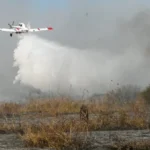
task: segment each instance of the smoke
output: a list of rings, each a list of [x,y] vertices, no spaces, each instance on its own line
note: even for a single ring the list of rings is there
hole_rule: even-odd
[[[15,78],[14,83],[19,82],[24,85],[30,86],[36,89],[39,89],[43,92],[61,93],[66,94],[70,92],[74,95],[81,95],[84,89],[88,90],[90,94],[97,92],[102,93],[116,87],[118,82],[120,85],[129,84],[134,84],[138,85],[142,87],[146,86],[149,81],[150,70],[148,66],[150,63],[148,55],[149,49],[148,50],[150,36],[149,31],[150,27],[147,21],[149,15],[145,12],[137,15],[121,24],[120,24],[115,36],[116,38],[112,39],[114,45],[110,46],[108,41],[106,48],[97,50],[93,48],[87,49],[72,48],[65,46],[53,41],[49,41],[43,38],[33,35],[26,35],[19,38],[18,46],[14,51],[14,67],[18,67],[18,72]],[[118,52],[114,53],[114,50],[118,50]]]
[[[14,67],[18,67],[18,72],[15,78],[14,83],[19,82],[25,85],[30,86],[36,89],[39,89],[43,92],[48,92],[66,94],[80,95],[83,93],[84,89],[88,90],[89,94],[98,93],[102,93],[116,87],[117,83],[122,84],[137,84],[137,81],[140,86],[147,84],[148,78],[143,79],[144,73],[139,71],[145,61],[143,53],[140,48],[133,44],[125,47],[123,53],[119,53],[115,55],[112,54],[111,49],[101,49],[98,51],[94,49],[80,49],[68,47],[60,44],[56,42],[47,40],[31,34],[29,35],[25,35],[19,38],[18,46],[14,51]],[[111,82],[114,81],[114,84]]]
[[[3,13],[0,14],[1,18],[0,22],[2,27],[6,27],[7,23],[15,20],[16,23],[21,22],[27,23],[29,21],[32,27],[44,27],[48,25],[52,26],[54,28],[54,32],[44,32],[38,33],[39,37],[31,35],[20,38],[16,49],[16,43],[18,39],[9,37],[8,33],[0,33],[0,45],[1,49],[0,54],[1,57],[0,62],[0,80],[1,84],[0,89],[0,98],[3,100],[21,99],[27,95],[28,95],[32,88],[31,87],[45,91],[58,91],[64,93],[82,93],[84,88],[89,90],[90,93],[98,92],[99,93],[103,93],[110,89],[114,88],[118,82],[120,85],[129,84],[135,84],[144,87],[150,82],[150,71],[149,67],[150,63],[149,58],[150,29],[149,24],[150,13],[144,9],[149,7],[148,2],[142,1],[118,1],[108,2],[83,0],[82,2],[74,1],[64,1],[60,4],[56,3],[47,2],[45,7],[43,3],[39,5],[40,0],[31,2],[27,1],[23,2],[16,0],[12,3],[8,0],[2,1],[0,6]],[[14,68],[12,67],[13,59],[12,55],[15,48],[14,59]],[[12,85],[15,75],[16,77],[14,83],[17,83]],[[16,2],[19,7],[16,8]]]

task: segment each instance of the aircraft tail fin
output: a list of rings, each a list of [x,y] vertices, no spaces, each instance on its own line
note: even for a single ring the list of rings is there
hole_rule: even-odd
[[[8,24],[11,29],[12,27],[12,25],[10,24]]]
[[[8,23],[8,24],[11,29],[14,24],[14,22],[13,20],[12,24]]]

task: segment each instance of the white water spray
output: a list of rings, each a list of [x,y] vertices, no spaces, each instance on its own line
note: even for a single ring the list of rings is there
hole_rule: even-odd
[[[111,80],[118,79],[119,75],[117,68],[120,68],[120,63],[125,62],[127,57],[129,61],[135,54],[134,50],[130,50],[125,54],[119,57],[114,57],[110,54],[106,53],[103,51],[81,50],[71,48],[60,45],[57,43],[45,40],[33,35],[26,35],[20,39],[17,47],[14,51],[14,66],[18,68],[18,72],[15,78],[14,83],[19,81],[25,85],[31,86],[44,92],[48,92],[50,91],[54,93],[60,92],[61,93],[68,93],[72,86],[72,93],[78,95],[82,94],[84,89],[89,90],[90,94],[97,92],[102,93],[109,89],[108,88]],[[130,65],[131,69],[139,63],[140,63],[140,55],[136,51],[137,60]],[[122,67],[128,68],[128,62]]]

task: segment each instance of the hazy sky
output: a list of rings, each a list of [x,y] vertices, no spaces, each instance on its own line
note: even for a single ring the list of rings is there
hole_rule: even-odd
[[[0,11],[1,9],[0,18],[0,27],[8,27],[8,22],[12,22],[13,20],[17,23],[21,21],[26,23],[29,22],[31,23],[31,27],[35,27],[52,26],[55,30],[52,32],[47,32],[39,33],[38,35],[49,40],[56,41],[64,45],[66,45],[80,49],[95,50],[103,51],[102,48],[110,55],[119,55],[125,51],[127,51],[126,49],[130,45],[137,47],[147,48],[149,41],[144,39],[150,38],[149,35],[142,34],[141,39],[135,37],[140,37],[141,33],[138,29],[140,28],[144,29],[150,18],[150,14],[143,22],[144,14],[142,20],[134,17],[138,13],[150,9],[150,1],[146,0],[78,0],[11,0],[1,0]],[[16,48],[18,40],[15,36],[11,39],[8,33],[2,33],[1,31],[0,36],[0,98],[5,99],[13,99],[21,95],[26,95],[25,90],[21,85],[13,85],[13,80],[16,74],[17,69],[13,68],[13,50]],[[143,86],[148,82],[147,77],[149,73],[148,67],[146,61],[143,68],[143,63],[139,65],[141,65],[143,70],[141,74],[137,74],[137,73],[142,71],[137,66],[130,69],[126,66],[126,75],[122,71],[119,77],[120,80],[135,81],[133,82],[139,81]],[[127,32],[124,32],[124,29],[133,31],[134,35],[136,35],[134,38]],[[133,30],[134,21],[140,21],[136,23],[140,26]],[[135,43],[135,38],[138,42],[139,39],[138,47]],[[127,78],[127,72],[131,77],[132,78]],[[144,81],[139,80],[144,76]],[[125,79],[121,79],[121,78],[124,74]],[[138,77],[135,80],[135,74]],[[148,30],[150,29],[148,26]]]

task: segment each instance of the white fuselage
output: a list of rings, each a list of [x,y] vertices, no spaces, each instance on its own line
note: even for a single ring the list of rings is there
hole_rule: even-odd
[[[28,28],[26,27],[24,23],[19,23],[19,25],[17,26],[12,26],[12,28],[16,30],[16,33],[24,33],[28,32]]]

